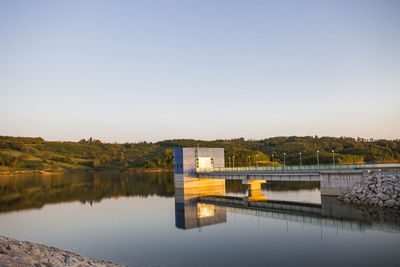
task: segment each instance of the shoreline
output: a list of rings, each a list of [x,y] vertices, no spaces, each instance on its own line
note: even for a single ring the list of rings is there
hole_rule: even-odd
[[[124,266],[118,264],[96,259],[81,256],[75,253],[52,247],[41,244],[34,243],[26,241],[21,241],[3,236],[0,236],[0,265],[3,266],[73,266],[84,266],[115,267]]]
[[[86,173],[101,173],[105,174],[110,173],[119,173],[123,174],[130,173],[169,173],[173,172],[173,170],[165,169],[134,169],[125,171],[115,170],[92,170],[86,169],[88,170],[75,170],[60,172],[61,171],[55,172],[54,172],[47,170],[22,170],[4,171],[0,171],[0,177],[3,176],[11,176],[34,175],[41,175],[45,176],[50,175],[61,175],[65,174]]]

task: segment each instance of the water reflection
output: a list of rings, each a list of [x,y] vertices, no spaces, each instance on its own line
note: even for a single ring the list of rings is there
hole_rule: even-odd
[[[222,185],[212,187],[190,188],[185,188],[175,189],[175,224],[177,228],[184,229],[189,229],[202,227],[204,226],[226,222],[226,212],[225,208],[211,204],[201,203],[198,200],[199,197],[214,195],[212,196],[225,196],[226,193],[225,188],[225,184]]]
[[[322,237],[322,227],[334,228],[338,231],[346,230],[363,232],[366,230],[375,230],[389,232],[400,233],[400,212],[395,210],[382,209],[370,207],[350,205],[337,201],[335,197],[322,196],[320,204],[289,201],[267,200],[267,196],[263,194],[260,185],[249,185],[248,196],[241,197],[231,196],[226,196],[225,186],[207,187],[195,189],[176,189],[175,194],[175,223],[177,228],[184,229],[190,229],[215,224],[226,223],[227,213],[238,213],[253,216],[277,219],[282,221],[321,226],[321,239]]]
[[[106,198],[113,198],[125,196],[135,196],[146,197],[154,195],[160,196],[173,197],[174,193],[173,176],[169,173],[151,173],[125,174],[113,173],[115,174],[95,173],[84,173],[82,174],[54,175],[44,176],[37,175],[23,176],[4,176],[0,177],[0,213],[11,211],[42,208],[45,204],[61,203],[77,201],[90,204],[97,203]]]
[[[273,218],[285,221],[316,225],[324,227],[333,227],[338,229],[359,231],[372,230],[400,233],[400,211],[368,207],[348,205],[337,201],[334,197],[322,197],[319,203],[306,203],[296,200],[297,196],[293,197],[293,192],[313,192],[317,185],[313,183],[294,183],[282,182],[262,184],[252,183],[248,185],[243,185],[234,181],[227,181],[216,186],[194,188],[174,189],[173,173],[111,174],[77,174],[46,176],[6,176],[0,177],[0,213],[22,210],[37,209],[49,204],[78,201],[83,204],[87,203],[92,204],[97,203],[104,199],[111,198],[139,196],[140,197],[156,196],[171,197],[175,196],[175,226],[180,229],[189,229],[216,224],[227,223],[228,213],[239,213],[254,216]],[[277,200],[271,197],[278,193],[281,198]],[[291,196],[291,201],[287,201],[287,196]]]
[[[320,198],[318,184],[280,182],[263,184],[260,191],[249,190],[249,186],[236,181],[226,181],[226,186],[210,187],[203,189],[188,188],[174,192],[173,174],[88,174],[55,176],[0,177],[0,234],[14,238],[54,246],[86,256],[98,258],[131,266],[245,266],[249,265],[292,266],[396,266],[400,259],[400,255],[396,252],[400,241],[399,228],[400,222],[399,213],[395,211],[356,207],[337,202],[334,198]],[[258,201],[254,198],[257,194],[267,199]]]

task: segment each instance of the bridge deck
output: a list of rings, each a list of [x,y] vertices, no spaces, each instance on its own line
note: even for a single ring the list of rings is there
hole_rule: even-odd
[[[321,165],[291,166],[247,167],[228,167],[222,168],[196,169],[196,174],[198,178],[219,179],[255,180],[284,181],[321,181],[321,175],[338,175],[343,177],[339,179],[350,180],[348,176],[356,175],[358,180],[361,179],[361,174],[366,171],[371,170],[394,169],[400,169],[400,164],[338,164],[334,165]]]
[[[345,170],[365,170],[388,169],[400,169],[400,163],[393,163],[391,164],[343,164],[315,165],[289,166],[263,166],[257,167],[253,166],[249,167],[229,167],[207,168],[197,168],[195,173],[242,173],[277,172],[303,172],[307,171],[318,172],[322,171]]]

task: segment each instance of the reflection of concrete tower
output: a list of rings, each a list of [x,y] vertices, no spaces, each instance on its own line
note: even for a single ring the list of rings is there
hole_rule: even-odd
[[[175,176],[174,180],[175,184],[175,188],[188,188],[208,186],[219,186],[226,183],[224,180],[214,179],[205,179],[196,177],[196,169],[207,169],[221,167],[225,167],[224,160],[224,148],[178,148],[174,150],[174,170]]]
[[[202,196],[225,196],[225,185],[221,186],[194,188],[175,188],[175,223],[177,228],[184,229],[189,229],[226,222],[226,208],[210,204],[200,203],[198,202],[198,198]]]

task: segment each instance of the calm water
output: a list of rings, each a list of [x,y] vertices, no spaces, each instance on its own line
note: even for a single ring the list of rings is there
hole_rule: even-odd
[[[339,203],[333,198],[321,198],[317,183],[283,183],[268,184],[259,192],[248,192],[245,186],[230,181],[225,188],[215,188],[200,192],[174,191],[173,174],[140,174],[130,175],[108,174],[74,174],[72,175],[48,176],[0,177],[0,235],[44,244],[72,251],[87,256],[132,266],[249,266],[253,265],[270,266],[400,266],[400,213],[368,208],[357,208]]]

